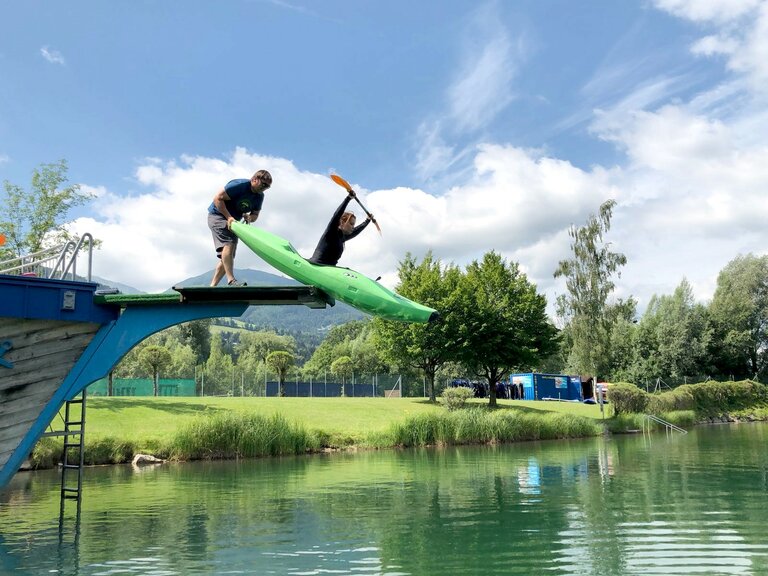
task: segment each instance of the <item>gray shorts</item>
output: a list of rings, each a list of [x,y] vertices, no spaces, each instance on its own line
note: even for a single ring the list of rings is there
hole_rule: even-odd
[[[221,258],[221,252],[224,246],[231,243],[235,248],[237,246],[238,240],[237,236],[228,228],[226,219],[221,214],[216,214],[208,213],[208,225],[212,233],[215,248],[217,253],[217,257]]]

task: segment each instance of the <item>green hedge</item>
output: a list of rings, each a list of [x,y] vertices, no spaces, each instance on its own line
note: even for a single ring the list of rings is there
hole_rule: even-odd
[[[657,394],[650,394],[632,384],[620,383],[610,386],[610,400],[615,415],[646,412],[658,415],[669,412],[682,411],[694,411],[700,416],[712,416],[757,407],[768,406],[768,386],[751,380],[736,382],[719,382],[711,381],[681,386],[671,391]]]
[[[613,408],[613,413],[615,417],[622,414],[641,413],[646,412],[650,399],[650,395],[633,384],[625,383],[616,383],[610,385],[609,396],[609,401]]]

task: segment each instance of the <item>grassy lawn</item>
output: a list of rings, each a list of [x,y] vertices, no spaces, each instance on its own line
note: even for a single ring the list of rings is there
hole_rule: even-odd
[[[222,411],[248,411],[268,416],[278,413],[309,428],[351,437],[359,437],[367,432],[387,429],[391,423],[419,413],[443,410],[440,405],[431,404],[423,398],[392,399],[388,398],[286,398],[242,397],[223,398],[207,397],[110,397],[88,398],[86,425],[88,436],[110,436],[132,438],[166,437],[197,416]],[[537,412],[554,412],[567,413],[597,419],[601,418],[599,406],[565,402],[521,401],[499,400],[500,408]],[[487,399],[470,401],[481,406],[487,405]]]

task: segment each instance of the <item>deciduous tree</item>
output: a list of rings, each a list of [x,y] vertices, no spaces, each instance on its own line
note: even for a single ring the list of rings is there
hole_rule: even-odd
[[[86,203],[93,197],[91,193],[81,190],[79,185],[66,185],[68,166],[64,159],[56,163],[42,164],[33,171],[30,190],[28,190],[4,180],[4,189],[5,195],[0,204],[0,232],[4,233],[7,239],[5,245],[0,248],[0,257],[13,257],[37,252],[44,248],[57,245],[71,239],[71,235],[66,231],[67,215],[72,208]]]
[[[295,363],[295,359],[294,355],[286,351],[279,350],[269,353],[266,358],[266,363],[276,374],[278,378],[278,393],[281,397],[285,395],[284,390],[284,383],[288,373]]]
[[[555,350],[557,343],[557,330],[549,321],[546,315],[546,298],[537,292],[536,288],[519,269],[515,262],[507,263],[498,253],[491,251],[485,255],[481,262],[475,261],[468,266],[457,290],[452,294],[450,308],[456,316],[454,350],[462,362],[487,379],[490,388],[489,405],[496,406],[496,385],[513,370],[530,370]]]
[[[607,372],[610,355],[611,316],[607,313],[608,299],[615,287],[612,277],[626,262],[625,255],[610,251],[610,243],[604,241],[604,236],[610,229],[610,223],[615,200],[608,200],[600,206],[598,214],[589,217],[586,225],[578,228],[574,226],[570,228],[572,259],[561,260],[553,276],[565,278],[567,294],[559,296],[557,302],[557,314],[566,324],[571,344],[568,360],[569,368],[580,374],[601,374]]]
[[[768,367],[768,256],[747,255],[739,256],[727,264],[719,274],[715,293],[709,309],[712,318],[714,331],[714,340],[718,345],[718,349],[714,351],[719,371],[724,375],[736,378],[758,378],[765,373]]]
[[[149,345],[142,349],[139,355],[140,360],[145,367],[151,372],[153,380],[153,395],[158,397],[158,380],[160,371],[172,363],[172,358],[170,352],[164,347],[156,345]]]
[[[430,400],[435,402],[435,375],[442,364],[451,360],[453,356],[451,346],[455,337],[456,328],[454,324],[455,315],[451,313],[449,305],[452,294],[457,288],[462,273],[454,266],[444,266],[428,252],[420,263],[409,253],[400,264],[398,271],[400,281],[396,288],[397,292],[403,296],[435,309],[442,315],[439,321],[427,324],[403,323],[378,319],[373,320],[376,339],[389,362],[399,366],[415,368],[421,371],[426,378]]]
[[[331,365],[331,372],[341,379],[341,395],[345,397],[345,385],[347,380],[352,377],[353,369],[353,364],[352,359],[348,356],[343,356],[336,359]]]

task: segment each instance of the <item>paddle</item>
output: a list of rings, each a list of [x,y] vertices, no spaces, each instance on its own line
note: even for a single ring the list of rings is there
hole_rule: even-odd
[[[347,181],[341,177],[335,174],[331,174],[330,176],[333,181],[347,190],[348,193],[354,193],[351,187]],[[371,219],[379,233],[381,236],[381,229],[376,220],[360,201],[355,193],[354,197],[357,202],[366,214]]]

